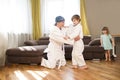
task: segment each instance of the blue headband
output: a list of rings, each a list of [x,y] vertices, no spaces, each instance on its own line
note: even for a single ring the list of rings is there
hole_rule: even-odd
[[[60,22],[65,21],[64,17],[60,16],[57,16],[55,19],[56,24],[58,22]]]

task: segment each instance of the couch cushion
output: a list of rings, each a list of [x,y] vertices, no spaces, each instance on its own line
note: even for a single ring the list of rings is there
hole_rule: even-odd
[[[83,39],[84,44],[87,45],[88,45],[91,40],[91,36],[84,36]]]
[[[28,40],[30,41],[25,41],[24,44],[28,46],[31,46],[38,45],[38,44],[37,40]]]
[[[73,46],[68,44],[63,46],[65,47],[65,51],[72,52]]]
[[[49,39],[47,40],[39,40],[37,41],[38,45],[48,45],[49,43]]]
[[[100,46],[100,38],[97,38],[91,41],[90,42],[88,45],[91,46]]]
[[[44,50],[47,46],[48,45],[42,45],[40,46],[26,46],[29,47],[34,47],[33,50],[28,49],[28,50],[21,47],[17,48],[11,48],[6,51],[6,55],[8,56],[12,56],[25,57],[32,57],[41,56],[42,55]],[[34,48],[35,48],[35,49],[34,50]]]
[[[42,37],[40,38],[38,39],[40,40],[49,40],[49,37]]]

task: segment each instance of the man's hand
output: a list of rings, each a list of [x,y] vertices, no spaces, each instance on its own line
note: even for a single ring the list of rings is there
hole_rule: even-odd
[[[69,39],[71,39],[67,36],[64,37],[65,40]]]
[[[80,40],[80,36],[79,35],[75,38],[73,39],[76,41]]]

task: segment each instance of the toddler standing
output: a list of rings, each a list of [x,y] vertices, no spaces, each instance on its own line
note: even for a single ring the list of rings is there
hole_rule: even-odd
[[[111,61],[110,49],[111,51],[114,46],[115,46],[114,41],[111,35],[110,35],[108,27],[103,27],[102,31],[101,40],[101,47],[102,45],[105,51],[105,59],[106,57],[105,61]]]
[[[70,27],[70,29],[71,27],[70,32],[72,32],[67,35],[69,39],[75,39],[78,35],[80,38],[80,39],[74,42],[73,46],[72,57],[72,62],[73,68],[78,68],[79,67],[81,69],[87,69],[87,65],[86,64],[82,53],[83,53],[84,48],[84,44],[82,38],[83,40],[83,34],[82,27],[80,23],[81,20],[79,15],[73,15],[71,19],[73,23],[74,24]]]

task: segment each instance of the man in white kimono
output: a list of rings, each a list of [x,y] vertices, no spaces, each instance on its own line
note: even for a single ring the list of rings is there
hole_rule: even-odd
[[[64,23],[65,19],[61,16],[57,16],[55,20],[56,23],[54,27],[51,29],[49,37],[50,42],[47,49],[46,48],[44,52],[47,53],[47,59],[43,58],[42,59],[41,66],[43,66],[49,68],[55,68],[58,63],[58,67],[60,64],[60,66],[64,66],[66,63],[66,61],[64,55],[64,46],[63,48],[64,43],[71,44],[75,43],[74,42],[74,40],[68,40],[64,39],[65,36],[62,30],[62,27],[64,27]]]

